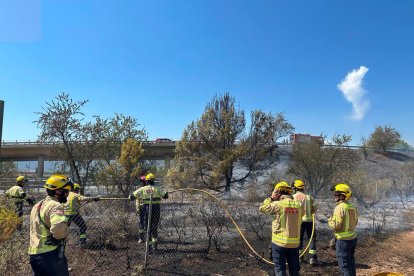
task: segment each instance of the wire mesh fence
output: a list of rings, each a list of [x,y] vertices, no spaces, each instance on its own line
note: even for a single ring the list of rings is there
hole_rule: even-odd
[[[66,250],[71,275],[209,275],[220,274],[225,275],[248,274],[262,271],[271,272],[273,267],[256,259],[249,251],[224,211],[217,201],[202,194],[181,191],[173,193],[158,206],[150,204],[153,215],[147,219],[159,217],[157,243],[153,248],[151,244],[151,239],[141,242],[142,237],[139,225],[140,218],[135,203],[125,198],[120,200],[107,200],[104,195],[100,201],[83,203],[79,212],[86,224],[86,244],[80,244],[80,229],[73,221],[69,228]],[[22,228],[13,232],[7,240],[1,242],[0,257],[0,275],[29,275],[31,271],[27,253],[29,238],[29,222],[30,206],[25,206]],[[258,213],[258,204],[248,204],[233,200],[225,202],[228,209],[259,253],[268,258],[268,248],[270,233],[270,219]],[[45,197],[45,193],[33,191],[31,195],[35,197],[36,203]],[[154,236],[154,229],[147,228],[148,232],[148,236]]]

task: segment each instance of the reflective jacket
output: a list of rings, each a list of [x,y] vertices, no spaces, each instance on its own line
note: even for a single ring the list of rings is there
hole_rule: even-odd
[[[300,243],[300,230],[302,219],[303,209],[302,205],[294,200],[291,196],[283,195],[279,201],[274,201],[270,198],[265,199],[259,209],[260,212],[271,215],[272,217],[272,242],[281,247],[288,248],[297,248]]]
[[[17,202],[23,202],[26,197],[26,194],[22,187],[16,185],[10,188],[10,189],[6,191],[6,196],[14,199],[16,203]]]
[[[293,196],[294,200],[300,203],[304,208],[304,214],[302,218],[302,221],[305,222],[312,222],[312,214],[314,214],[316,210],[315,206],[314,205],[314,200],[312,196],[306,194],[301,191],[297,191]]]
[[[346,201],[342,201],[338,203],[335,208],[333,216],[328,220],[328,224],[335,232],[335,237],[340,240],[351,240],[357,237],[355,230],[356,226],[358,222],[358,217],[357,208],[350,203]]]
[[[156,186],[152,185],[148,185],[143,187],[142,187],[133,192],[133,196],[137,199],[136,200],[137,207],[142,204],[160,204],[162,198],[166,198],[167,194],[166,192],[161,189],[161,187]],[[152,201],[150,201],[150,197],[152,193]]]
[[[91,201],[95,198],[91,197],[86,197],[74,192],[70,192],[67,198],[67,201],[64,205],[63,203],[65,214],[66,215],[72,215],[79,214],[80,206],[80,202],[82,201],[86,202]]]
[[[45,199],[37,203],[32,209],[30,217],[30,242],[28,251],[30,255],[45,253],[57,249],[58,245],[45,245],[49,235],[58,240],[62,240],[66,237],[68,228],[66,215],[65,217],[63,205],[53,198],[48,195]]]

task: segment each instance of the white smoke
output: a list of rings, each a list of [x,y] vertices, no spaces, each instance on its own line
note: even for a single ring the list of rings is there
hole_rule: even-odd
[[[366,96],[366,90],[363,89],[362,85],[362,81],[365,75],[369,69],[364,66],[360,66],[360,68],[352,70],[352,72],[348,73],[344,80],[339,84],[338,83],[337,87],[342,93],[346,99],[348,101],[352,104],[353,108],[353,113],[351,119],[355,120],[359,120],[363,119],[370,106],[370,102]]]

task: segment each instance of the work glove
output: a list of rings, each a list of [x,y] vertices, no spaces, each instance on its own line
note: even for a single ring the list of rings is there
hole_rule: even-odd
[[[130,196],[129,194],[129,199],[130,201],[134,201],[135,199],[135,197],[132,193]]]
[[[168,195],[169,197],[168,192],[166,192],[164,196],[161,198],[166,199],[168,199]]]
[[[99,197],[95,197],[92,199],[96,202],[100,200],[100,198]]]

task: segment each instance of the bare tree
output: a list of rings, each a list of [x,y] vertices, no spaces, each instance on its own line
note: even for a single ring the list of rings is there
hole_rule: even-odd
[[[35,112],[39,115],[39,119],[35,122],[41,130],[38,139],[41,142],[57,143],[53,154],[54,159],[63,161],[70,166],[72,176],[77,183],[84,184],[89,182],[102,167],[102,161],[108,166],[111,161],[120,154],[121,145],[127,138],[131,138],[141,141],[148,138],[144,129],[140,129],[136,119],[128,116],[117,114],[112,118],[107,119],[103,119],[99,116],[95,116],[95,122],[84,122],[85,116],[82,109],[88,100],[76,101],[70,98],[69,94],[62,93],[44,107],[42,107],[43,112]]]

